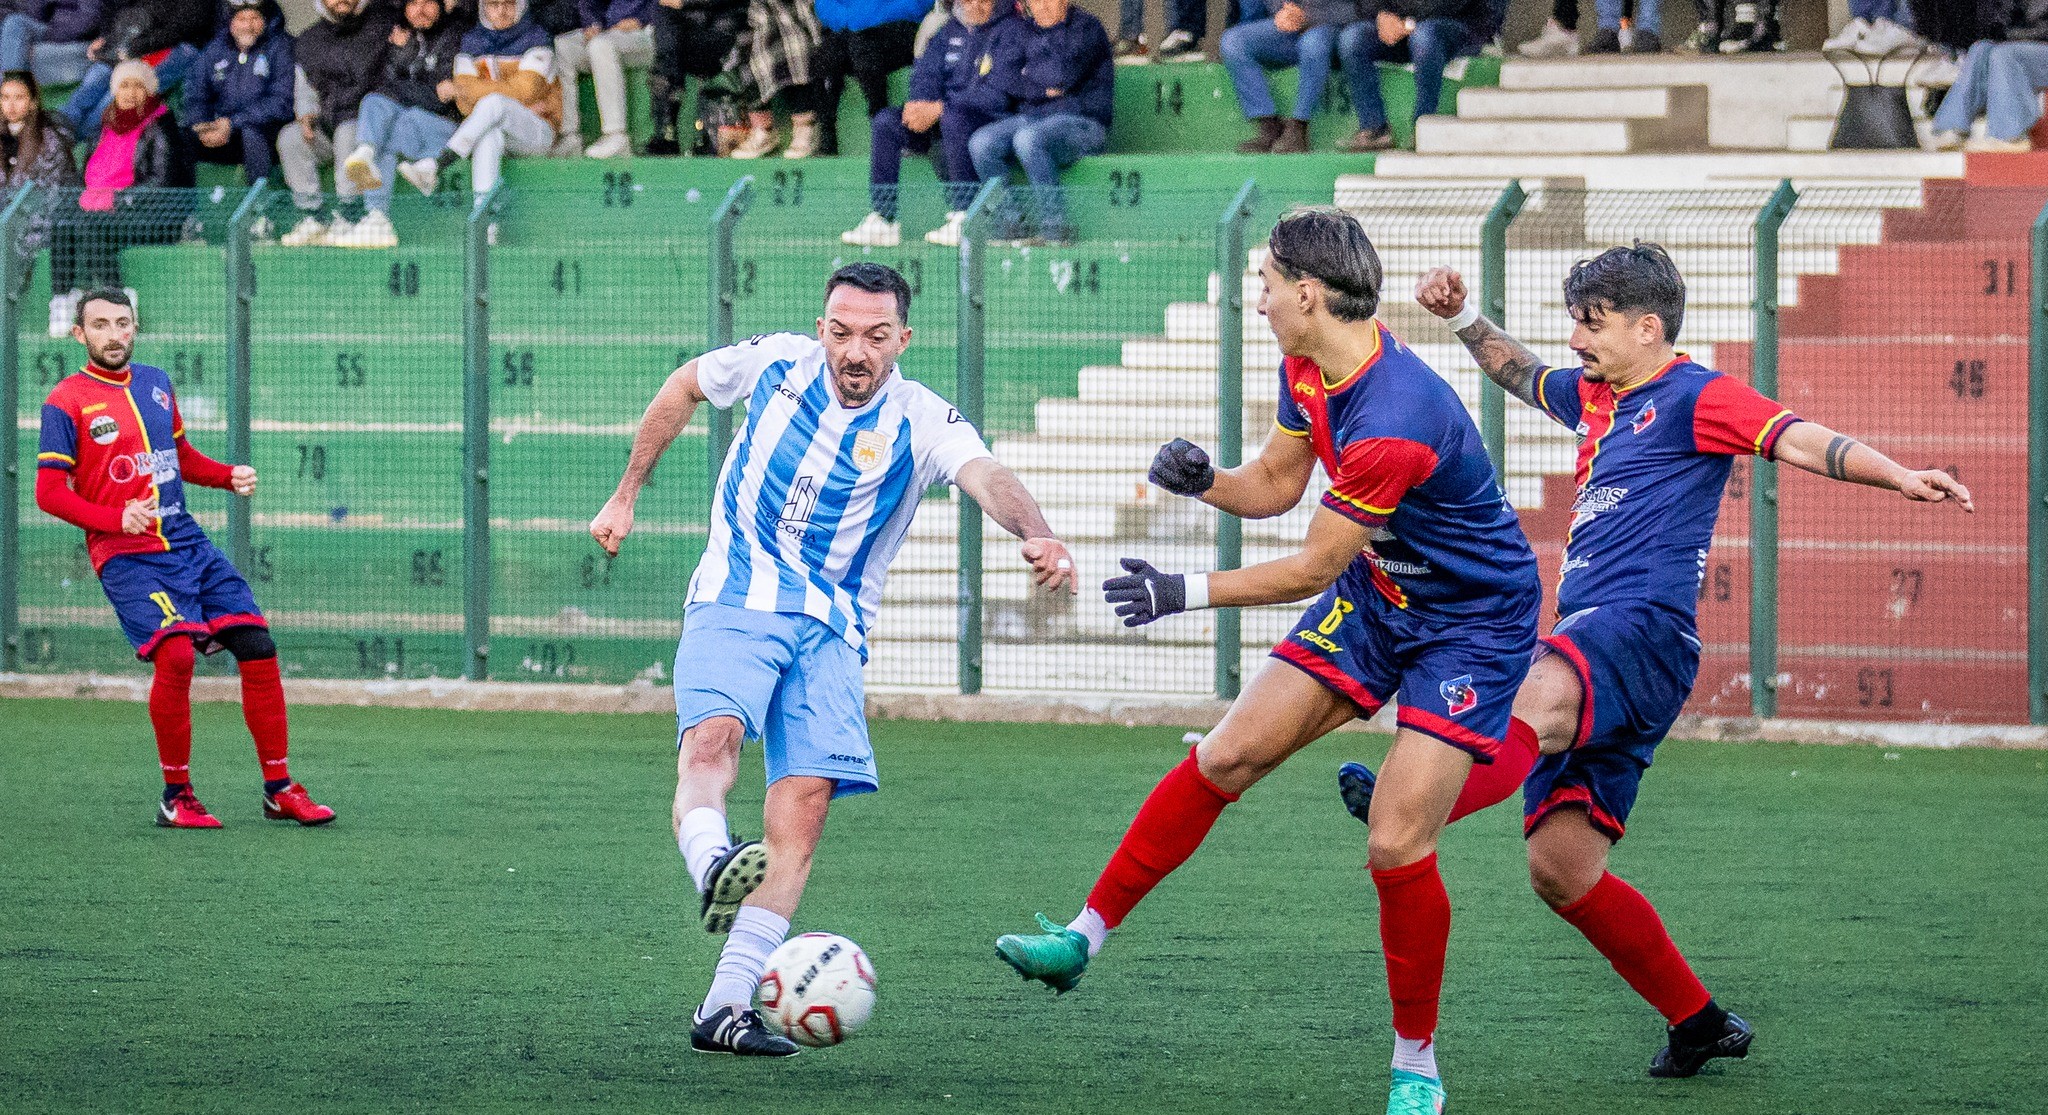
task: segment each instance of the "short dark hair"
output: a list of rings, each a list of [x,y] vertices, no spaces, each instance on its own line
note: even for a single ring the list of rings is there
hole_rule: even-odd
[[[1354,215],[1332,207],[1299,207],[1285,214],[1275,226],[1269,240],[1269,256],[1280,273],[1291,282],[1306,277],[1318,279],[1329,291],[1327,302],[1331,315],[1344,322],[1369,320],[1377,311],[1383,279],[1383,267],[1375,249]]]
[[[909,285],[900,273],[889,266],[872,262],[859,262],[839,267],[828,279],[825,289],[825,296],[828,301],[833,291],[841,286],[849,286],[871,293],[887,293],[895,297],[899,322],[907,324],[912,293]]]
[[[1666,343],[1676,343],[1685,315],[1686,284],[1668,252],[1658,244],[1638,240],[1628,247],[1615,247],[1573,265],[1562,287],[1568,310],[1575,319],[1585,323],[1591,314],[1615,312],[1637,317],[1654,313],[1660,317]]]
[[[84,323],[87,304],[97,301],[107,302],[130,309],[132,314],[136,308],[125,290],[120,288],[96,288],[87,292],[80,297],[74,312],[74,324],[81,327]]]

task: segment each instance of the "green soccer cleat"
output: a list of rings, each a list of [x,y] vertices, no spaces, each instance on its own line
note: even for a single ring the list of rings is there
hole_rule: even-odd
[[[1386,1115],[1442,1115],[1446,1106],[1446,1094],[1440,1080],[1396,1068],[1393,1073]]]
[[[1089,959],[1087,938],[1080,933],[1053,922],[1041,913],[1036,916],[1043,933],[1035,934],[1009,934],[999,937],[996,943],[996,954],[1027,980],[1037,979],[1047,984],[1059,995],[1072,990],[1085,972]]]

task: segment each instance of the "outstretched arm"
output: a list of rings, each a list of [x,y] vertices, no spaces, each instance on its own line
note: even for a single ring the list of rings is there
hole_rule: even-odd
[[[645,410],[632,444],[627,467],[613,495],[590,524],[590,534],[610,554],[616,555],[621,542],[633,528],[636,497],[665,451],[688,423],[697,405],[707,399],[698,381],[697,361],[692,360],[672,373]]]
[[[1775,459],[1806,471],[1838,480],[1899,491],[1907,500],[1938,503],[1953,499],[1966,513],[1975,511],[1968,489],[1942,470],[1909,470],[1876,450],[1814,422],[1802,421],[1791,425],[1776,439]]]
[[[1105,596],[1127,628],[1144,625],[1164,616],[1194,609],[1286,603],[1311,598],[1329,587],[1368,544],[1371,527],[1324,506],[1312,520],[1301,552],[1241,569],[1191,574],[1166,574],[1139,558],[1120,559],[1125,574],[1103,582]]]
[[[1003,528],[1024,541],[1021,552],[1038,586],[1050,592],[1065,587],[1070,593],[1079,591],[1071,555],[1046,522],[1038,504],[1014,473],[991,458],[982,457],[961,466],[956,477],[956,484]]]
[[[1474,320],[1455,330],[1484,373],[1507,392],[1524,402],[1542,409],[1535,393],[1535,376],[1544,366],[1543,361],[1502,329],[1482,316],[1475,315]],[[1441,267],[1430,270],[1419,280],[1416,292],[1417,301],[1435,315],[1455,322],[1465,312],[1468,294],[1461,276],[1453,269]]]

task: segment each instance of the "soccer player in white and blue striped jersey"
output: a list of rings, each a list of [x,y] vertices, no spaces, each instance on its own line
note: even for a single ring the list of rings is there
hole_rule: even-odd
[[[768,956],[787,935],[832,798],[878,788],[865,719],[861,670],[884,579],[927,487],[955,483],[1023,544],[1021,553],[1041,589],[1076,591],[1072,559],[1017,476],[995,462],[978,432],[938,394],[901,374],[895,363],[910,341],[908,284],[893,268],[860,262],[832,273],[817,336],[768,334],[702,355],[672,373],[644,414],[619,488],[591,524],[593,538],[613,555],[631,529],[637,492],[700,402],[726,407],[745,401],[748,413],[715,483],[708,544],[690,585],[674,673],[679,729],[678,783],[673,815],[676,838],[701,893],[705,929],[729,934],[710,989],[692,1024],[692,1047],[702,1052],[791,1056],[798,1046],[760,1024],[750,1005]],[[762,741],[768,780],[763,841],[734,844],[726,820],[726,800],[746,737]]]

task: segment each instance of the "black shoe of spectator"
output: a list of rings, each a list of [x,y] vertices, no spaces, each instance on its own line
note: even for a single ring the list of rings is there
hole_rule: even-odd
[[[1394,137],[1389,129],[1370,131],[1362,129],[1340,143],[1340,150],[1349,153],[1366,153],[1392,149],[1395,145]]]
[[[818,136],[814,154],[827,157],[836,157],[840,154],[839,139],[836,122],[826,121],[821,117],[818,127]]]
[[[644,155],[657,157],[666,156],[678,156],[682,154],[681,146],[673,135],[655,135],[649,139],[644,148]]]
[[[1238,145],[1237,152],[1244,154],[1257,154],[1270,153],[1281,134],[1281,124],[1278,117],[1271,116],[1263,116],[1250,121],[1257,129],[1254,137]]]
[[[1629,52],[1639,54],[1654,54],[1663,52],[1663,46],[1660,36],[1653,32],[1637,31],[1633,34]]]
[[[1707,54],[1720,53],[1721,33],[1718,23],[1702,22],[1680,49],[1686,53]]]
[[[1736,53],[1757,53],[1781,51],[1785,49],[1781,31],[1776,21],[1767,19],[1758,21],[1747,38],[1734,47]]]
[[[1283,121],[1281,133],[1270,149],[1272,154],[1294,154],[1307,153],[1310,149],[1307,121],[1290,118]]]
[[[1585,50],[1587,54],[1613,54],[1620,53],[1621,49],[1618,30],[1602,28],[1596,31]]]

